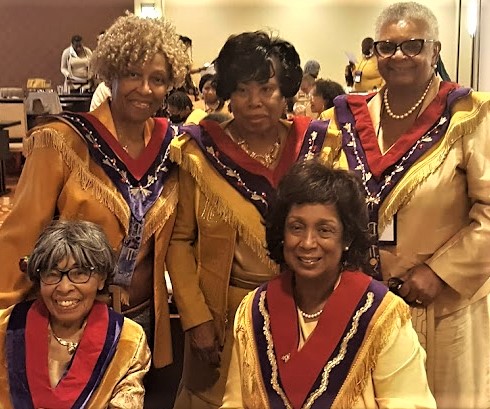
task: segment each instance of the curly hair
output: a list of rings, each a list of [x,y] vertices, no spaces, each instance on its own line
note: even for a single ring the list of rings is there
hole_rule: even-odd
[[[327,79],[328,80],[321,79],[315,80],[315,88],[314,95],[321,96],[325,100],[325,104],[324,108],[325,110],[329,108],[334,106],[333,101],[337,96],[345,94],[343,87],[338,83],[334,81]]]
[[[37,289],[40,285],[40,272],[52,269],[65,259],[72,257],[78,266],[93,267],[96,273],[107,278],[106,283],[101,292],[107,292],[108,285],[114,273],[115,265],[115,256],[105,234],[98,225],[88,221],[78,220],[54,220],[44,230],[37,241],[27,264],[27,274]]]
[[[352,270],[362,270],[367,273],[372,272],[367,262],[370,243],[370,236],[368,230],[368,217],[364,194],[360,182],[354,174],[348,171],[331,169],[315,159],[295,163],[283,178],[279,184],[276,195],[265,218],[266,232],[266,240],[270,258],[280,264],[284,264],[283,243],[286,219],[293,205],[314,204],[326,204],[335,206],[343,226],[343,243],[351,243],[348,251],[344,251],[342,258],[344,268]]]
[[[150,19],[137,17],[129,12],[126,16],[119,17],[101,38],[92,55],[91,68],[106,84],[110,85],[113,80],[127,74],[130,66],[134,64],[143,64],[153,58],[156,54],[160,53],[164,55],[169,65],[170,71],[169,85],[178,88],[184,83],[185,76],[191,63],[189,56],[185,51],[185,46],[176,33],[173,25],[165,19]]]
[[[294,96],[298,92],[302,77],[302,69],[300,65],[300,57],[292,44],[282,39],[270,35],[263,31],[254,31],[230,36],[224,45],[215,61],[217,79],[216,83],[217,95],[227,101],[237,87],[238,83],[251,81],[266,82],[276,74],[277,75],[281,93],[286,98]],[[279,72],[276,73],[273,65],[275,59]]]

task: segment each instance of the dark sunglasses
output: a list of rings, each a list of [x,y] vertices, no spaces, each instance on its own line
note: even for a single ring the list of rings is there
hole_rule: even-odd
[[[399,48],[403,54],[409,57],[414,57],[419,54],[422,50],[425,43],[434,43],[438,40],[416,39],[409,39],[411,40],[406,40],[399,43],[392,42],[388,40],[374,42],[374,49],[377,55],[382,58],[388,58],[394,55]]]

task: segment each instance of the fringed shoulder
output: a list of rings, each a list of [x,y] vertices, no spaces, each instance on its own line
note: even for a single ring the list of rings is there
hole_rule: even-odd
[[[192,176],[200,190],[206,198],[214,213],[220,215],[223,221],[233,227],[262,262],[274,273],[278,273],[278,265],[268,257],[265,242],[265,233],[261,216],[253,204],[247,201],[217,173],[204,156],[197,144],[189,140],[190,136],[182,136],[173,140],[171,145],[170,158]]]
[[[123,198],[115,188],[105,183],[90,171],[89,166],[90,157],[87,149],[83,141],[79,138],[69,138],[70,142],[67,141],[66,135],[75,133],[67,126],[60,123],[53,123],[48,126],[40,127],[33,130],[24,141],[24,146],[26,157],[30,156],[34,149],[43,148],[51,148],[57,151],[68,168],[79,182],[82,189],[91,191],[96,200],[114,213],[125,229],[126,235],[128,231],[130,212],[129,208]]]
[[[490,115],[490,93],[476,92],[472,92],[467,96],[462,98],[455,103],[452,109],[452,114],[446,134],[441,140],[439,144],[408,170],[406,174],[397,184],[381,205],[379,213],[379,229],[381,232],[400,208],[412,198],[413,193],[417,187],[440,167],[448,155],[453,145],[462,138],[475,132],[486,116]]]
[[[410,320],[410,311],[408,305],[400,298],[388,291],[378,308],[369,325],[365,340],[358,352],[353,365],[335,400],[331,406],[338,409],[348,409],[352,408],[363,392],[370,377],[377,364],[378,358],[381,352],[387,345],[393,333],[397,331]]]

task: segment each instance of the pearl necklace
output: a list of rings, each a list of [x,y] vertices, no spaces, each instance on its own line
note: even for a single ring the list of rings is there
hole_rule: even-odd
[[[317,318],[322,314],[323,310],[323,308],[318,311],[315,313],[310,314],[306,313],[303,311],[298,307],[297,307],[300,313],[303,317],[304,318],[309,319],[313,319]]]
[[[432,77],[424,92],[417,102],[409,109],[406,113],[398,115],[393,113],[390,107],[388,99],[388,88],[385,89],[383,99],[384,106],[387,113],[390,117],[397,120],[404,119],[414,112],[424,100],[428,92],[433,81],[433,77]]]
[[[65,340],[57,336],[51,328],[51,332],[56,341],[61,345],[67,348],[69,354],[72,355],[76,350],[79,344],[79,342],[74,342]]]

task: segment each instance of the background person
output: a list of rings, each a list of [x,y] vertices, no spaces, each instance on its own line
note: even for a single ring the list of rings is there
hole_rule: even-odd
[[[329,80],[318,79],[310,92],[311,98],[310,106],[312,113],[319,115],[319,119],[323,119],[322,115],[324,115],[323,112],[330,108],[334,106],[333,101],[337,96],[345,94],[343,87],[335,81]]]
[[[281,265],[281,275],[247,295],[238,308],[235,322],[233,354],[222,408],[249,408],[301,407],[314,403],[313,407],[384,408],[436,408],[435,401],[429,390],[424,367],[425,353],[411,324],[409,307],[382,284],[362,272],[369,271],[367,252],[369,247],[368,222],[363,192],[357,178],[346,171],[330,169],[314,160],[295,164],[280,182],[275,200],[266,218],[266,236],[271,258]]]
[[[441,47],[439,40],[437,19],[427,7],[413,2],[394,4],[384,9],[377,20],[375,48],[380,72],[387,84],[376,95],[339,97],[335,101],[335,122],[330,123],[331,134],[334,139],[342,132],[342,153],[337,160],[340,166],[348,166],[359,174],[364,183],[370,214],[371,231],[379,237],[379,245],[371,249],[372,262],[383,281],[395,277],[402,280],[398,293],[414,306],[412,311],[414,324],[427,351],[428,378],[439,408],[484,408],[490,400],[490,374],[488,370],[490,329],[489,305],[490,281],[490,256],[487,249],[490,238],[490,177],[487,164],[490,153],[490,99],[487,94],[475,92],[453,83],[442,81],[434,74]]]
[[[346,69],[351,71],[352,79],[353,92],[370,92],[379,90],[383,85],[383,79],[378,70],[378,65],[377,60],[374,54],[373,44],[374,40],[370,37],[367,37],[362,40],[361,46],[362,56],[359,63],[350,62]],[[347,80],[347,75],[345,75],[348,87],[352,80]]]
[[[180,125],[187,123],[198,124],[200,120],[204,118],[207,114],[202,109],[194,109],[193,104],[188,95],[181,91],[175,91],[167,97],[166,104],[170,122],[174,125]]]
[[[199,91],[202,93],[205,113],[209,113],[222,111],[225,106],[225,101],[221,98],[217,96],[216,91],[216,74],[206,74],[201,77],[199,84]]]
[[[217,73],[217,94],[232,104],[234,119],[220,124],[213,121],[201,121],[199,127],[189,127],[186,134],[173,140],[171,154],[172,158],[179,163],[179,200],[176,222],[166,261],[173,285],[174,295],[186,337],[183,376],[174,408],[190,409],[219,407],[222,401],[233,339],[231,323],[238,305],[245,294],[277,274],[277,265],[269,259],[265,249],[265,236],[263,217],[280,178],[293,163],[300,159],[314,156],[322,151],[327,123],[304,117],[295,118],[293,122],[281,120],[287,98],[295,95],[300,85],[302,74],[299,57],[294,47],[288,42],[260,31],[243,33],[231,36],[222,48],[215,62]]]
[[[108,308],[106,304],[96,300],[99,295],[106,294],[115,265],[114,255],[105,235],[98,225],[84,221],[62,221],[58,220],[48,225],[36,243],[26,267],[29,278],[37,292],[37,300],[23,301],[0,312],[2,335],[0,339],[0,375],[2,379],[0,390],[0,404],[3,409],[36,407],[49,408],[60,407],[77,409],[84,407],[143,408],[144,389],[143,378],[150,365],[150,353],[144,332],[139,325]]]
[[[74,35],[71,39],[71,45],[64,50],[61,57],[61,71],[65,78],[64,90],[70,93],[75,90],[79,91],[80,90],[87,91],[91,88],[90,80],[89,67],[92,51],[87,47],[83,45],[82,38],[80,35]]]
[[[118,257],[111,297],[112,307],[141,324],[146,331],[152,350],[154,367],[162,367],[172,362],[168,296],[164,278],[164,259],[174,220],[177,201],[177,173],[168,156],[169,145],[174,134],[166,119],[152,117],[161,106],[169,88],[182,84],[189,61],[172,25],[164,20],[140,18],[130,14],[116,20],[99,42],[92,60],[95,71],[106,84],[110,84],[112,97],[89,114],[66,113],[33,130],[26,139],[27,157],[17,188],[12,210],[0,229],[0,257],[4,274],[0,274],[0,306],[4,308],[30,296],[31,285],[18,269],[17,260],[22,256],[31,252],[36,239],[44,227],[55,217],[93,221],[101,225]],[[155,390],[161,395],[162,385],[155,385]]]

